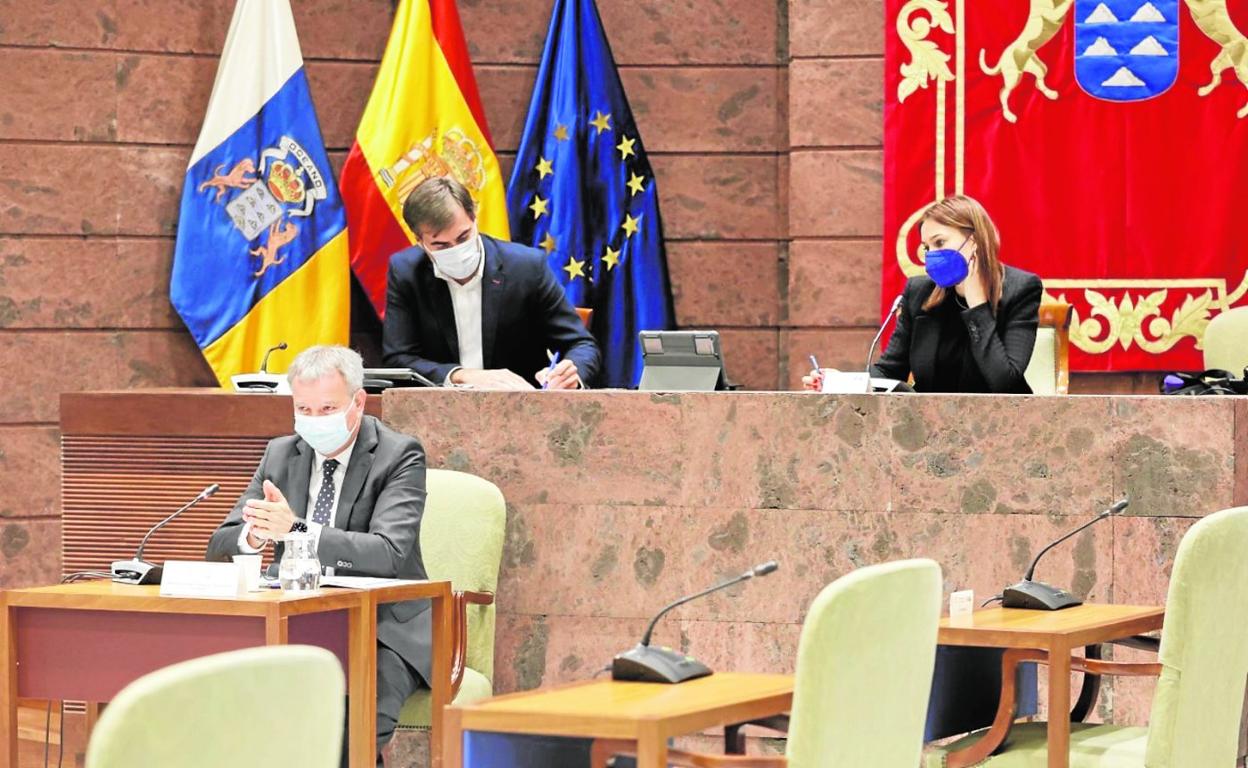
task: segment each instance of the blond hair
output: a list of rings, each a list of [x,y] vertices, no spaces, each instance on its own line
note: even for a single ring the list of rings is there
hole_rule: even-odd
[[[299,353],[292,362],[287,373],[287,381],[292,384],[296,381],[316,381],[335,372],[341,375],[352,395],[363,387],[364,373],[362,357],[358,352],[347,347],[334,345],[317,345],[308,348]]]

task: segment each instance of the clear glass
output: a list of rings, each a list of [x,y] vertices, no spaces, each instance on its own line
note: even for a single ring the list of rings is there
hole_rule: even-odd
[[[310,591],[320,588],[321,568],[313,537],[310,533],[300,533],[292,532],[283,537],[284,549],[279,568],[279,579],[282,589],[288,591]]]

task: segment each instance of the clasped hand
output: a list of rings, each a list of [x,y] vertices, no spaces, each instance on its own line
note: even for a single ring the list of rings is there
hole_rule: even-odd
[[[276,485],[269,480],[264,480],[264,499],[247,499],[243,511],[243,520],[251,525],[247,542],[257,549],[267,540],[280,538],[291,530],[295,517],[286,499]]]

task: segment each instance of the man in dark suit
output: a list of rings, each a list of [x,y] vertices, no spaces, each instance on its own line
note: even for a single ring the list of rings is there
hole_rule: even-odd
[[[389,266],[382,349],[386,365],[413,369],[435,382],[494,389],[525,389],[544,384],[551,389],[573,389],[593,384],[601,362],[598,348],[548,267],[543,253],[536,249],[478,234],[475,203],[466,188],[452,178],[435,177],[416,187],[404,203],[403,216],[419,243],[392,256]],[[561,356],[552,369],[547,351]]]
[[[420,441],[392,430],[364,412],[363,367],[359,354],[343,347],[317,345],[297,355],[288,372],[295,412],[295,434],[271,440],[247,490],[210,539],[206,555],[208,560],[229,560],[233,555],[260,553],[269,541],[275,541],[274,561],[280,561],[283,547],[279,539],[292,531],[312,534],[320,561],[329,574],[419,579],[427,578],[419,546],[419,530],[425,502],[425,457]],[[377,732],[378,766],[382,766],[380,751],[392,736],[403,701],[431,678],[431,619],[428,601],[408,601],[379,607],[377,619]]]

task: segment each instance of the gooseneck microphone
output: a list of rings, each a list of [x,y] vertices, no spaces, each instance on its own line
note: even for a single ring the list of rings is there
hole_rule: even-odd
[[[220,488],[220,484],[214,483],[205,488],[192,500],[159,522],[149,530],[142,540],[133,559],[113,562],[111,568],[112,581],[127,584],[160,584],[163,568],[143,560],[144,549],[151,536],[158,530],[195,505],[215,494]]]
[[[268,349],[263,357],[259,373],[267,373],[267,365],[272,352],[281,350],[285,350],[289,347],[286,342],[283,341],[278,344]]]
[[[1044,547],[1036,556],[1027,570],[1021,581],[1005,589],[1002,594],[1002,607],[1036,610],[1058,610],[1082,604],[1082,600],[1061,589],[1042,582],[1033,581],[1034,572],[1040,559],[1053,548],[1100,521],[1120,513],[1130,505],[1129,497],[1124,497],[1086,523],[1065,534]]]
[[[878,344],[885,330],[896,314],[902,303],[904,296],[904,292],[897,295],[892,303],[871,343],[867,357],[865,366],[866,378],[866,393],[874,392],[871,380],[871,370],[872,364]]]
[[[712,674],[710,669],[692,657],[666,647],[652,647],[650,643],[653,630],[660,619],[672,610],[689,602],[748,580],[770,574],[778,569],[778,563],[772,560],[758,565],[739,575],[728,579],[700,592],[680,598],[661,609],[650,622],[639,644],[615,657],[612,664],[612,676],[613,680],[671,683],[678,683]]]

